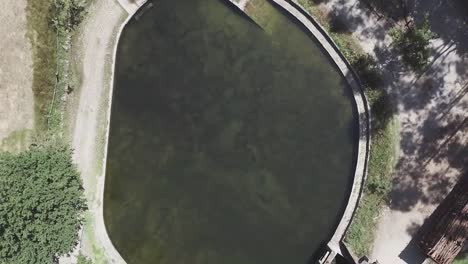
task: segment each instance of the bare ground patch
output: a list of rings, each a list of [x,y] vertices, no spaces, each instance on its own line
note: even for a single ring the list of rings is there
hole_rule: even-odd
[[[22,146],[27,139],[27,131],[33,128],[34,122],[34,105],[32,87],[32,52],[30,43],[26,37],[27,31],[27,23],[26,14],[27,0],[18,0],[14,1],[0,1],[0,33],[2,39],[0,42],[0,48],[1,52],[0,59],[0,148],[11,150]]]

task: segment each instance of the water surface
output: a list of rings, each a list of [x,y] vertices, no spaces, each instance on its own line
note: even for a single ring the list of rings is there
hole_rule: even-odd
[[[274,20],[264,30],[220,0],[157,0],[154,7],[137,21],[132,21],[123,32],[118,52],[110,133],[105,198],[105,222],[113,243],[129,264],[305,264],[321,243],[329,239],[343,211],[352,180],[357,144],[357,122],[351,97],[343,79],[315,42],[282,13],[270,6]]]

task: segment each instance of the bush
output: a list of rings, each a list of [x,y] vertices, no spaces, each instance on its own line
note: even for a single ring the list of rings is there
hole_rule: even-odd
[[[371,55],[367,54],[363,54],[358,56],[352,64],[353,68],[355,69],[359,76],[363,86],[365,90],[374,90],[382,87],[382,73],[375,60]]]
[[[51,22],[54,27],[55,31],[63,31],[70,32],[74,30],[83,20],[86,14],[87,0],[55,0],[52,8],[53,17]]]
[[[404,62],[414,70],[419,71],[423,69],[428,63],[430,53],[429,46],[430,40],[434,38],[434,35],[431,31],[427,17],[420,25],[413,24],[405,26],[404,28],[396,27],[391,30],[390,34],[393,39],[393,44],[398,53],[400,53]]]
[[[43,144],[33,145],[26,151],[18,154],[0,153],[0,263],[52,263],[56,257],[67,253],[72,250],[76,243],[78,236],[78,231],[83,219],[82,213],[85,208],[85,202],[79,174],[72,162],[71,156],[72,152],[68,147],[62,144],[48,142]]]

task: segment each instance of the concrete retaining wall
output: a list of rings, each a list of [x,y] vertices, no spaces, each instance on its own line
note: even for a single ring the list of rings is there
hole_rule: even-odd
[[[305,26],[313,35],[318,41],[334,62],[348,83],[353,93],[357,109],[359,122],[359,137],[357,162],[350,196],[341,220],[331,239],[327,244],[331,251],[322,261],[326,263],[332,259],[337,253],[342,254],[340,247],[341,242],[356,210],[362,192],[363,184],[366,178],[368,158],[370,146],[370,113],[368,104],[358,77],[352,69],[349,63],[339,50],[336,45],[323,28],[295,1],[277,0],[268,0],[286,11]],[[105,241],[101,241],[105,246],[106,249],[112,251],[105,254],[110,256],[111,263],[126,263],[123,259],[113,245],[107,234],[104,222],[103,207],[100,214],[96,220],[96,226],[102,227],[97,230],[104,230],[104,234],[100,234],[99,237],[106,237]],[[107,158],[107,153],[111,114],[112,97],[114,84],[114,74],[117,51],[119,42],[118,40],[114,48],[114,53],[111,88],[109,96],[108,117],[108,126],[105,146],[104,163],[104,174],[106,170],[105,166]],[[148,0],[141,0],[136,4],[132,3],[128,0],[119,0],[119,2],[129,14],[129,17],[122,26],[117,37],[120,41],[120,36],[124,28],[133,16]],[[101,177],[104,181],[99,186],[100,197],[104,197],[105,177]],[[233,0],[229,0],[242,10],[244,9],[245,5],[239,6],[238,2]]]
[[[320,262],[327,263],[333,259],[336,253],[343,255],[341,248],[341,243],[357,208],[359,200],[362,194],[363,186],[367,176],[367,167],[371,140],[370,135],[370,109],[357,74],[353,70],[350,64],[342,54],[335,43],[327,33],[313,17],[309,15],[302,6],[295,1],[277,0],[268,0],[287,12],[305,26],[313,35],[332,59],[352,89],[353,95],[357,109],[359,122],[359,138],[357,158],[353,183],[350,196],[341,220],[328,245],[332,252]]]
[[[120,27],[113,50],[112,73],[108,98],[107,117],[107,123],[103,161],[102,160],[103,168],[103,174],[97,184],[97,197],[100,197],[101,201],[104,201],[105,181],[107,161],[110,127],[113,93],[115,85],[115,66],[117,55],[117,53],[121,35],[124,29],[138,11],[149,0],[143,0],[137,1],[139,6],[130,5],[126,5],[130,1],[126,0],[119,0],[119,2],[129,14],[129,15],[125,21]],[[104,210],[103,203],[101,203],[98,212],[94,220],[94,229],[96,237],[103,248],[108,262],[118,264],[125,264],[126,262],[115,247],[110,238],[107,231],[104,220]]]

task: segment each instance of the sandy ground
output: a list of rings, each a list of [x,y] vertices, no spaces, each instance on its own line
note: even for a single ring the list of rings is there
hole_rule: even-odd
[[[32,50],[31,45],[26,36],[27,31],[26,22],[26,9],[27,0],[17,0],[13,1],[0,1],[0,33],[2,39],[0,42],[0,147],[3,140],[11,135],[11,133],[33,128],[34,120],[34,105],[32,87]]]
[[[75,151],[74,157],[82,176],[89,208],[88,222],[82,233],[79,248],[83,254],[89,256],[97,263],[123,263],[119,255],[115,250],[107,236],[102,215],[102,195],[100,191],[104,181],[104,176],[101,169],[104,144],[99,144],[105,140],[107,125],[107,112],[111,79],[114,47],[117,41],[117,35],[128,14],[115,0],[95,0],[90,8],[88,18],[82,26],[79,35],[74,44],[74,56],[81,59],[78,63],[80,67],[77,74],[81,74],[82,85],[79,89],[79,99],[76,112],[75,123],[70,126],[73,128],[72,145]],[[59,263],[75,263],[76,251],[73,256],[61,259]]]
[[[446,3],[438,0],[415,1],[419,5],[412,8],[419,11],[415,16],[420,19],[427,11],[432,28],[440,37],[431,42],[432,54],[429,67],[422,74],[416,75],[406,69],[391,48],[391,40],[388,35],[388,30],[391,26],[390,21],[386,21],[369,12],[367,8],[359,4],[359,0],[324,0],[321,6],[326,11],[339,17],[359,41],[365,51],[375,56],[384,73],[384,86],[395,101],[397,109],[395,114],[400,126],[400,137],[398,159],[394,175],[393,188],[390,197],[391,201],[379,219],[377,234],[371,258],[385,264],[412,263],[422,263],[425,259],[410,241],[424,221],[451,189],[464,170],[468,160],[468,121],[468,25],[452,0]]]

